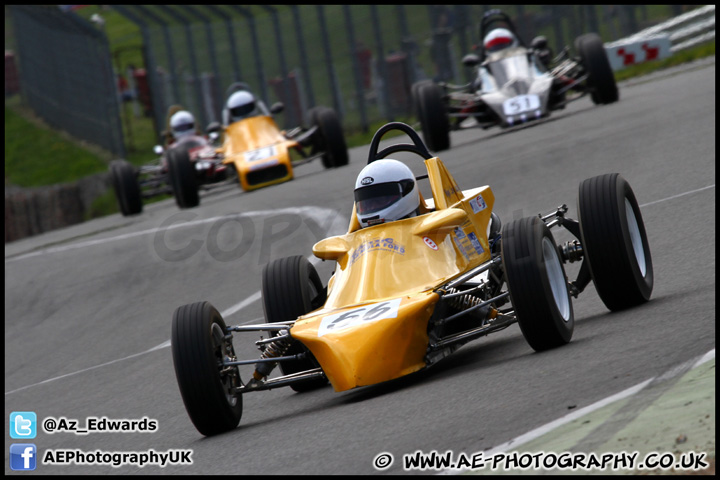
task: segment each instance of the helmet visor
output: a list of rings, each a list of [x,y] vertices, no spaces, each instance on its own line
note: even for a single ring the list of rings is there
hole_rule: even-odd
[[[181,133],[191,131],[194,127],[195,126],[191,123],[188,123],[184,124],[180,124],[173,127],[173,131],[176,132]]]
[[[364,215],[374,213],[384,209],[397,202],[402,198],[402,190],[399,183],[384,183],[380,184],[355,189],[354,194],[358,214]]]
[[[251,113],[254,109],[254,102],[250,102],[230,109],[230,113],[234,118],[238,118],[243,117]]]

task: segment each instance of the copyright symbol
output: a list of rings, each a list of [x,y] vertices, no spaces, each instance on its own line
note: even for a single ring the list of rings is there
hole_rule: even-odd
[[[374,467],[378,470],[384,470],[390,467],[393,462],[393,458],[392,454],[386,452],[378,454],[374,459],[373,462]]]
[[[44,430],[48,433],[51,433],[55,430],[56,426],[56,422],[53,418],[49,418],[44,420],[43,426]]]

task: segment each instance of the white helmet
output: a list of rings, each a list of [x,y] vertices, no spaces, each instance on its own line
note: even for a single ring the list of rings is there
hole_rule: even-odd
[[[170,128],[173,135],[176,139],[188,135],[193,135],[195,128],[195,120],[193,116],[189,111],[181,110],[172,115],[170,122]]]
[[[416,214],[420,205],[420,199],[415,177],[410,169],[404,163],[391,159],[375,160],[361,170],[357,178],[354,193],[357,218],[362,228],[408,217]]]
[[[228,109],[231,121],[238,121],[244,119],[255,110],[255,99],[253,95],[247,91],[243,91],[241,90],[234,93],[230,96],[227,102],[227,109]]]
[[[514,34],[509,30],[505,28],[496,28],[487,34],[483,40],[484,49],[486,53],[491,53],[510,47],[514,47],[518,46],[518,41]]]

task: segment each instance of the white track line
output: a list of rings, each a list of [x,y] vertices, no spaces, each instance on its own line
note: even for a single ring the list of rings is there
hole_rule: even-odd
[[[715,188],[715,184],[713,184],[708,186],[697,189],[679,194],[668,197],[658,200],[650,202],[640,205],[641,208],[677,198],[695,193],[703,191],[708,189]]]
[[[266,211],[249,212],[242,215],[256,215],[272,213],[303,213],[310,217],[321,215],[331,212],[335,217],[329,227],[328,236],[339,234],[345,228],[344,223],[338,216],[336,211],[317,207],[305,207]],[[170,339],[143,352],[138,353],[90,367],[74,372],[62,375],[6,392],[7,395],[58,380],[127,360],[171,346]],[[243,300],[220,313],[223,318],[229,317],[261,298],[261,291],[258,291]],[[229,217],[215,217],[207,219],[175,225],[169,228],[195,225]],[[153,229],[115,237],[103,241],[126,238],[140,234],[154,233],[160,229]],[[312,256],[307,259],[315,265],[322,260]],[[252,319],[239,324],[252,324],[265,319]],[[102,243],[102,241],[93,241],[89,242],[82,242],[84,247],[90,244]],[[72,248],[79,248],[74,244]]]
[[[5,396],[14,393],[33,387],[42,385],[53,381],[58,380],[79,374],[127,360],[159,350],[171,346],[171,341],[168,340],[143,352],[138,353],[90,367],[74,372],[62,375],[6,392]],[[253,303],[261,298],[261,291],[258,291],[253,294],[242,301],[234,305],[220,313],[223,318],[227,318]],[[257,318],[240,323],[240,325],[251,324],[264,321],[262,318]],[[315,256],[310,259],[311,263],[318,263],[314,260],[320,261]]]
[[[526,443],[536,439],[554,430],[559,427],[622,399],[627,398],[639,392],[649,384],[655,380],[664,377],[670,378],[674,372],[682,372],[687,373],[687,369],[679,368],[683,366],[681,365],[670,369],[662,375],[648,379],[616,394],[612,395],[592,404],[519,436],[507,442],[490,449],[483,452],[484,458],[490,458],[496,454],[506,452],[512,448],[516,448]],[[715,348],[700,357],[690,361],[694,362],[693,369],[715,358]],[[456,474],[468,471],[467,469],[451,469],[441,472],[443,474]]]
[[[154,234],[164,231],[190,227],[222,220],[227,219],[241,217],[253,217],[283,214],[295,214],[305,216],[314,219],[321,225],[319,220],[334,216],[333,225],[337,222],[338,211],[327,208],[309,206],[305,207],[291,207],[273,210],[263,210],[240,213],[189,221],[181,223],[175,223],[165,227],[158,227],[114,236],[100,239],[90,240],[54,247],[46,248],[12,257],[5,260],[7,262],[20,260],[46,254],[64,252],[70,250],[112,242],[145,235]],[[185,212],[190,214],[193,212]]]
[[[48,379],[41,382],[19,388],[5,393],[6,395],[64,378],[137,357],[170,346],[169,340],[148,350],[122,358],[91,367],[75,372]],[[122,239],[145,234],[159,232],[159,228],[141,231],[100,240],[96,240],[60,247],[52,248],[19,256],[11,260],[16,260],[21,258],[60,251]],[[247,216],[274,213],[301,213],[305,213],[309,209],[313,214],[326,209],[315,207],[303,207],[264,211],[250,212],[241,215]],[[237,304],[220,313],[224,318],[232,315],[261,298],[261,292],[258,291]],[[588,413],[593,410],[586,410],[593,407],[600,408],[608,403],[604,403],[598,407],[594,407],[606,400],[601,400],[597,403],[568,415],[547,425],[556,428],[574,419],[580,414]],[[716,187],[713,185],[675,195],[641,205],[640,208]],[[635,393],[644,387],[651,379],[616,395],[609,397],[610,403]],[[178,228],[205,223],[238,215],[230,215],[228,216],[198,220],[170,226],[166,229]],[[331,226],[330,231],[338,231],[338,220],[337,215]],[[315,264],[321,260],[311,255],[309,261]],[[507,446],[524,438],[522,436],[508,442]],[[530,435],[545,427],[541,428],[524,435]],[[500,446],[490,451],[494,453]],[[533,438],[526,438],[523,443]],[[251,320],[243,323],[250,323],[255,320]],[[714,359],[714,349],[711,353]],[[570,416],[570,420],[564,420]],[[336,216],[338,212],[333,211]],[[625,395],[620,397],[617,395]]]

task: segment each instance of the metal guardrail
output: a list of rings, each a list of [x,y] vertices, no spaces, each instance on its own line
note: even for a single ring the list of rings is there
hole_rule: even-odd
[[[672,45],[670,49],[672,53],[686,49],[715,38],[715,5],[706,5],[661,23],[645,29],[628,37],[606,44],[606,48],[643,41],[662,36],[669,36]]]

